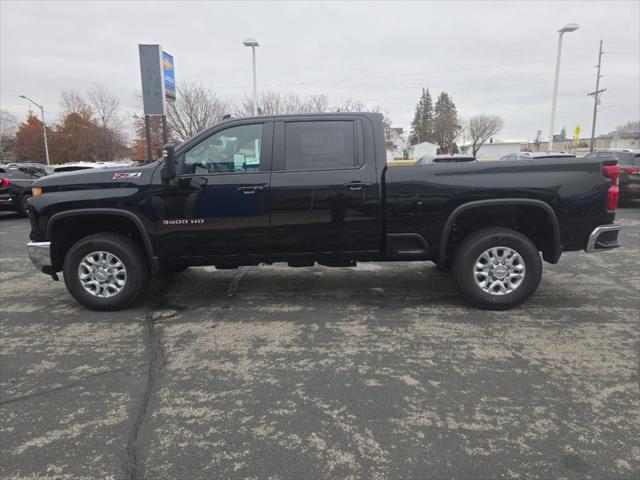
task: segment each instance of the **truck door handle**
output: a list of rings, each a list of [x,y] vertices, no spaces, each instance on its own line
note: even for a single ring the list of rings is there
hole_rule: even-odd
[[[353,182],[347,183],[343,185],[343,188],[348,188],[353,191],[357,191],[361,190],[365,187],[367,187],[371,186],[371,183],[363,182],[358,182],[357,181]]]
[[[265,187],[259,186],[248,186],[246,187],[238,187],[238,191],[244,194],[255,194],[257,190],[258,191],[263,189]]]

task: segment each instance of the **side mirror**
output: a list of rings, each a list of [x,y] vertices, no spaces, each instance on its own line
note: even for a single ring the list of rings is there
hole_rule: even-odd
[[[161,180],[165,182],[175,178],[176,174],[176,166],[174,150],[174,146],[171,144],[166,144],[163,149],[163,154],[164,164],[161,170]]]

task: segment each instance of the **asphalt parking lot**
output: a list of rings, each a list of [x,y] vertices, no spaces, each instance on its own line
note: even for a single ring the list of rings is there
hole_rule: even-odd
[[[547,265],[539,292],[524,306],[505,313],[484,312],[466,306],[452,279],[429,263],[363,264],[354,269],[258,267],[227,271],[198,267],[155,281],[145,298],[128,311],[113,313],[89,312],[76,305],[62,284],[34,270],[23,246],[28,234],[28,221],[9,214],[0,217],[1,362],[0,366],[1,478],[293,479],[508,478],[622,479],[640,477],[640,205],[619,209],[623,248],[603,254],[568,253],[557,266]]]

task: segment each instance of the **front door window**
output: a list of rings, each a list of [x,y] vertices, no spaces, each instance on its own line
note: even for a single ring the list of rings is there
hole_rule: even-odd
[[[260,153],[262,137],[263,124],[252,124],[228,128],[209,137],[192,148],[185,155],[184,174],[208,174],[256,172],[260,170]]]

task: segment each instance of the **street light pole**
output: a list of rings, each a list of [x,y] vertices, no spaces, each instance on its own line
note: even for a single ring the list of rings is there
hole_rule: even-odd
[[[253,115],[258,116],[257,95],[256,67],[256,55],[255,48],[259,46],[259,43],[255,39],[249,38],[243,41],[243,46],[251,47],[252,51],[252,56],[253,78]]]
[[[559,74],[561,58],[562,42],[564,33],[572,32],[578,29],[580,26],[574,23],[570,23],[558,31],[559,33],[556,62],[554,86],[550,124],[550,131],[547,151],[553,151],[553,138],[555,115],[556,111],[557,95],[559,79]]]
[[[41,118],[43,126],[44,141],[46,160],[47,165],[50,165],[50,161],[49,157],[47,137],[46,129],[46,125],[44,115],[44,110],[43,106],[37,103],[28,97],[24,95],[19,95],[19,97],[25,99],[33,104],[40,109],[41,114]]]

